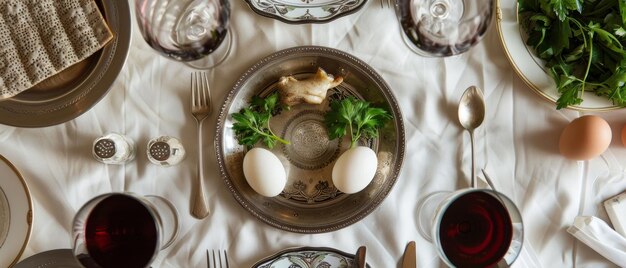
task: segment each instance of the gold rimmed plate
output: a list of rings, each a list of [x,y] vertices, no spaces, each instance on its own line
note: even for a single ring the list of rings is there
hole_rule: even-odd
[[[112,40],[102,49],[88,58],[68,68],[62,72],[43,81],[31,88],[13,97],[0,101],[0,124],[22,127],[46,127],[66,122],[75,118],[87,111],[106,95],[124,65],[130,44],[131,24],[129,5],[127,1],[107,0],[96,0],[98,5],[114,36]]]
[[[0,155],[0,253],[0,267],[9,267],[17,262],[24,250],[30,237],[32,226],[32,202],[28,187],[23,177],[14,165],[6,158]]]
[[[245,209],[264,222],[281,229],[294,232],[313,233],[333,231],[355,223],[373,211],[387,195],[396,181],[403,160],[405,147],[404,128],[400,109],[387,83],[368,64],[345,52],[327,47],[305,46],[283,50],[270,55],[260,61],[243,74],[227,97],[219,115],[216,137],[216,148],[219,168],[224,181],[235,198]],[[238,144],[232,128],[233,122],[231,115],[248,106],[252,95],[266,96],[276,91],[276,84],[281,76],[292,75],[298,78],[313,76],[319,66],[329,73],[344,76],[344,82],[328,92],[326,101],[320,105],[300,104],[271,118],[273,132],[290,141],[290,145],[278,145],[271,150],[281,161],[287,172],[287,185],[279,196],[268,198],[255,193],[247,183],[243,173],[243,158],[247,149]],[[333,186],[331,175],[333,165],[339,155],[349,147],[349,140],[329,140],[322,117],[328,109],[328,99],[351,96],[368,101],[374,106],[386,108],[394,119],[380,130],[379,138],[363,141],[361,145],[368,146],[376,152],[378,159],[378,166],[375,177],[365,189],[355,194],[343,194]]]
[[[525,83],[535,92],[548,101],[555,103],[560,96],[555,81],[545,68],[542,60],[535,56],[531,48],[526,45],[522,34],[522,30],[518,22],[518,7],[517,0],[497,0],[496,22],[501,41],[506,54],[514,70]],[[586,92],[583,96],[583,102],[579,105],[566,107],[575,110],[598,112],[620,109],[623,108],[613,104],[608,98],[596,95],[591,92]]]

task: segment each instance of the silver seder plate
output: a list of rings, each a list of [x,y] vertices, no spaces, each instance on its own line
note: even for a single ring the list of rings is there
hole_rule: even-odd
[[[357,11],[364,6],[367,0],[246,0],[251,9],[255,12],[263,16],[277,19],[287,23],[297,24],[308,23],[323,23],[331,21],[337,18]]]
[[[404,128],[400,109],[389,87],[377,73],[367,64],[351,55],[335,49],[313,46],[304,46],[279,51],[263,59],[245,72],[228,95],[219,115],[216,137],[216,148],[221,175],[237,201],[247,210],[261,220],[275,227],[288,231],[304,233],[317,233],[337,230],[359,221],[375,209],[384,199],[395,183],[403,161],[405,146]],[[243,173],[243,159],[247,149],[238,143],[232,128],[233,123],[231,115],[248,106],[252,96],[257,95],[264,97],[277,90],[275,86],[281,76],[291,75],[300,78],[312,76],[320,66],[330,74],[345,76],[344,82],[328,92],[326,101],[320,105],[300,104],[271,118],[271,126],[274,133],[290,141],[290,145],[278,145],[271,150],[282,162],[287,172],[287,185],[280,195],[270,198],[256,194],[247,183]],[[349,137],[341,141],[328,139],[322,117],[329,108],[328,99],[350,96],[369,101],[373,106],[386,108],[394,118],[381,129],[379,138],[361,141],[361,145],[369,146],[377,153],[378,165],[375,177],[365,189],[355,194],[340,193],[333,185],[331,175],[333,165],[338,156],[349,147]]]

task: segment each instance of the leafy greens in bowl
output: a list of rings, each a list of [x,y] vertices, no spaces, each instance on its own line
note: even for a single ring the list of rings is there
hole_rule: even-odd
[[[545,61],[545,65],[556,83],[560,96],[557,101],[557,109],[578,105],[582,103],[585,92],[607,97],[615,105],[626,107],[626,50],[624,46],[626,39],[626,0],[518,0],[519,21],[527,36],[526,44],[534,49],[536,56]]]

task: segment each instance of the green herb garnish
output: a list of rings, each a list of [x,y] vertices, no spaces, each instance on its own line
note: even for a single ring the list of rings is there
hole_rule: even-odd
[[[519,14],[520,22],[528,35],[526,44],[534,48],[537,56],[546,61],[546,65],[556,83],[560,96],[557,102],[557,109],[582,103],[583,94],[587,91],[606,97],[616,105],[626,106],[626,51],[624,47],[626,40],[626,0],[519,0]]]
[[[378,137],[378,129],[393,117],[385,110],[381,108],[370,107],[370,103],[362,100],[358,100],[352,96],[342,100],[335,100],[330,103],[331,110],[325,114],[325,122],[330,139],[341,138],[348,132],[351,134],[351,143],[350,148],[354,148],[360,138],[374,138]]]
[[[270,128],[270,118],[281,111],[283,107],[278,104],[279,97],[277,91],[265,98],[261,98],[257,96],[253,97],[250,103],[250,107],[241,109],[239,113],[232,114],[232,118],[234,119],[233,129],[239,144],[251,149],[257,142],[261,141],[270,149],[274,147],[277,141],[285,144],[289,144],[289,142],[275,135]]]

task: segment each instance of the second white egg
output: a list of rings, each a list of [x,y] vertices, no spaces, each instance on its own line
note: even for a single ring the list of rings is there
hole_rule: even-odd
[[[364,189],[372,180],[377,170],[377,157],[375,152],[368,147],[358,146],[345,151],[337,160],[332,171],[332,179],[335,187],[342,192],[350,194],[358,192]]]
[[[281,162],[271,151],[261,148],[254,148],[249,151],[246,154],[243,161],[243,170],[246,180],[253,190],[262,195],[268,197],[276,196],[282,192],[286,184],[286,172]]]

